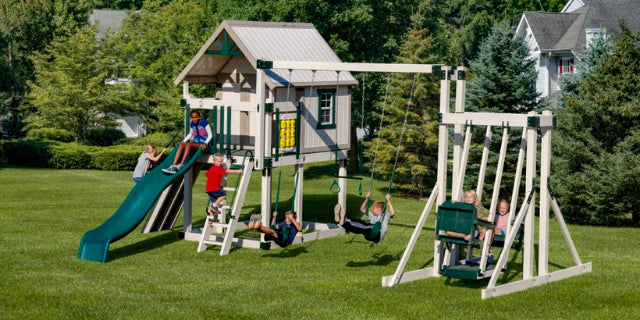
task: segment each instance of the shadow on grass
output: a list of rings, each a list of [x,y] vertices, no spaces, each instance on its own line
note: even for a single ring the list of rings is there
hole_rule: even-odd
[[[111,261],[126,257],[135,254],[156,249],[180,240],[177,231],[172,231],[142,241],[111,250],[108,255],[108,261]]]
[[[365,261],[350,261],[346,263],[346,267],[356,268],[360,267],[377,266],[386,266],[392,262],[400,259],[402,252],[398,252],[400,253],[394,254],[374,253],[371,260]]]
[[[295,257],[301,254],[307,253],[309,252],[307,248],[308,247],[302,247],[288,248],[289,247],[285,248],[279,252],[275,253],[263,254],[262,257],[269,258],[288,258]]]

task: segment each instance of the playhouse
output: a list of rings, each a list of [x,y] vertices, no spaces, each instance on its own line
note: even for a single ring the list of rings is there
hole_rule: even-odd
[[[214,135],[208,153],[219,152],[226,154],[230,165],[249,166],[262,172],[262,208],[263,223],[268,224],[272,201],[271,189],[273,169],[282,166],[295,166],[297,176],[295,206],[299,222],[315,232],[300,234],[299,242],[341,234],[343,230],[334,225],[308,222],[303,221],[304,164],[338,159],[341,173],[346,174],[344,160],[350,147],[351,103],[350,88],[358,83],[349,72],[273,69],[269,62],[273,60],[341,62],[313,25],[305,23],[223,21],[173,83],[183,87],[182,106],[187,110],[198,109],[211,124]],[[221,254],[227,254],[230,243],[243,246],[269,248],[268,243],[232,238],[233,232],[245,226],[237,221],[248,181],[238,184],[233,204],[224,207],[232,210],[230,221],[222,221],[213,228],[192,225],[193,210],[190,197],[184,197],[184,239],[200,241],[199,251],[204,250],[207,244],[221,244],[223,249]],[[196,83],[215,83],[216,97],[192,97],[188,85]],[[336,200],[346,206],[346,179],[339,179],[341,188]],[[183,186],[185,194],[190,194],[193,176],[187,174]],[[225,241],[210,235],[211,231],[220,231],[232,235]],[[211,154],[200,155],[199,162],[212,162]],[[250,179],[250,170],[245,170],[244,179]]]

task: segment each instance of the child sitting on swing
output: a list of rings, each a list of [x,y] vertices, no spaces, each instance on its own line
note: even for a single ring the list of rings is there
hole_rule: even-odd
[[[391,201],[391,197],[389,193],[386,194],[386,198],[389,212],[385,214],[382,213],[386,202],[380,201],[374,202],[369,212],[367,207],[370,197],[370,192],[368,192],[365,199],[360,208],[360,211],[368,216],[369,222],[356,219],[351,219],[345,216],[344,210],[340,204],[338,204],[334,207],[335,221],[346,230],[350,232],[363,235],[365,239],[374,243],[379,243],[383,240],[387,231],[389,220],[395,216],[395,210]]]
[[[247,225],[247,229],[254,229],[266,235],[265,239],[274,241],[279,246],[283,248],[292,244],[298,232],[302,232],[302,227],[297,221],[297,215],[295,211],[286,211],[284,221],[276,224],[276,219],[278,212],[274,210],[270,228],[261,224],[261,214],[253,214],[250,219]]]

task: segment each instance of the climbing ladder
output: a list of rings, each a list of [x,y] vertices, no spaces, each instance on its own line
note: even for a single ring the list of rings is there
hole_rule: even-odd
[[[229,253],[231,245],[234,240],[234,233],[238,224],[239,218],[243,205],[249,182],[254,165],[254,162],[251,158],[242,165],[232,167],[235,169],[243,169],[239,183],[235,188],[225,187],[225,191],[231,191],[235,193],[233,197],[233,202],[231,206],[225,204],[220,207],[220,221],[213,222],[206,218],[202,231],[198,247],[196,252],[201,252],[205,251],[208,245],[217,245],[221,246],[220,255],[223,256]],[[226,221],[226,214],[227,210],[231,212],[229,222]],[[223,236],[212,235],[213,232],[221,232]]]

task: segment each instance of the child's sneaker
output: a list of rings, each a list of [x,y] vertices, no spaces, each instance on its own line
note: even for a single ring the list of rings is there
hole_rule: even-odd
[[[212,204],[209,210],[209,213],[215,215],[220,214],[219,208],[217,206],[213,205]]]
[[[173,165],[166,169],[162,169],[162,171],[168,174],[175,174],[179,169],[179,167],[175,165]]]

